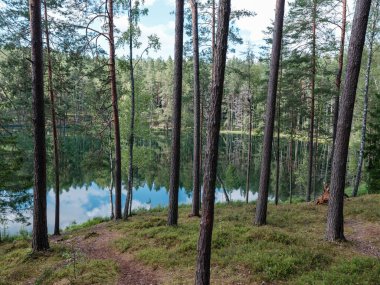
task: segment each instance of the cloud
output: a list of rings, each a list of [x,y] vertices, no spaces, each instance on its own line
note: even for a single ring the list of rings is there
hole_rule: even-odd
[[[174,21],[171,20],[165,23],[151,26],[140,22],[139,26],[141,30],[140,42],[142,43],[141,48],[134,51],[135,55],[140,55],[143,50],[147,47],[148,43],[148,36],[155,34],[158,37],[161,44],[161,48],[158,52],[150,51],[148,56],[155,58],[161,57],[164,58],[168,58],[168,56],[173,56],[174,50]],[[127,16],[123,16],[115,18],[114,22],[116,27],[122,32],[126,31],[128,28],[128,21]],[[123,48],[118,48],[116,52],[118,56],[128,56],[127,48],[121,47]]]

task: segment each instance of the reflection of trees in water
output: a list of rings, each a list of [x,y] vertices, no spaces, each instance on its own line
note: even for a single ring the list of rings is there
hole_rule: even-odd
[[[109,138],[67,130],[60,144],[60,151],[61,159],[60,164],[61,186],[62,191],[68,191],[73,187],[89,187],[93,181],[100,187],[108,189],[111,183],[109,152]],[[13,195],[11,199],[16,206],[21,204],[30,205],[31,201],[25,190],[32,188],[32,160],[31,137],[21,133],[17,138],[7,139],[0,137],[2,146],[0,150],[1,158],[0,189],[7,189],[2,191],[2,196],[14,193],[20,194],[19,198]],[[137,137],[134,151],[135,159],[133,168],[135,176],[134,187],[147,185],[151,190],[156,191],[169,186],[170,144],[170,137],[164,132],[153,132],[146,132],[145,137]],[[248,148],[248,135],[234,134],[222,134],[219,145],[220,150],[219,154],[218,175],[222,181],[217,181],[217,187],[221,189],[221,182],[229,193],[236,189],[240,189],[245,195],[245,188]],[[294,196],[304,196],[306,190],[307,146],[303,141],[294,141],[292,146],[288,138],[283,138],[280,145],[281,160],[280,169],[280,200],[289,199],[290,179],[290,161],[296,158],[292,163],[294,180],[292,184]],[[192,164],[193,138],[191,132],[185,132],[182,137],[181,144],[182,149],[181,156],[180,185],[189,195],[192,190]],[[261,154],[261,137],[254,136],[252,143],[252,166],[250,176],[250,191],[257,192],[259,180]],[[48,189],[53,187],[52,144],[48,141]],[[325,160],[320,158],[317,168],[319,175],[316,182],[316,190],[320,189],[324,174]],[[122,155],[123,181],[127,181],[128,152],[125,146]],[[320,144],[318,149],[320,157],[324,157],[327,152],[324,144]],[[273,194],[275,181],[274,172],[271,181],[270,190]],[[4,198],[2,197],[0,207],[4,208]]]
[[[31,150],[24,147],[28,145],[27,140],[30,139],[25,137],[25,141],[9,132],[0,132],[0,214],[0,224],[4,225],[11,221],[22,222],[27,222],[26,214],[26,210],[30,209],[32,201],[32,195],[29,190],[32,186],[32,161],[30,158]]]

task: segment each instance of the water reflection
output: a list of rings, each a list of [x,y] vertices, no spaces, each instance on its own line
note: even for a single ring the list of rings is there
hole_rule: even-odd
[[[109,152],[113,145],[106,139],[93,135],[72,131],[62,134],[60,145],[61,220],[61,228],[65,228],[73,222],[82,223],[93,217],[110,215],[109,188],[111,177]],[[148,209],[168,205],[168,195],[167,191],[170,178],[170,135],[159,132],[149,132],[137,137],[134,152],[134,180],[133,209],[143,208]],[[225,196],[221,189],[222,184],[232,201],[244,201],[247,170],[248,136],[240,134],[223,134],[220,140],[219,151],[218,174],[222,182],[217,181],[216,202],[225,202]],[[302,141],[291,141],[285,138],[281,140],[280,157],[280,200],[288,200],[291,188],[293,197],[304,197],[306,191],[308,158],[307,153],[307,144]],[[190,204],[192,200],[192,133],[183,133],[181,141],[181,160],[179,204]],[[21,133],[17,137],[17,147],[22,154],[23,159],[18,161],[19,176],[27,180],[15,190],[30,189],[32,184],[32,179],[31,175],[25,177],[24,173],[33,173],[33,153],[31,137]],[[255,136],[252,143],[253,148],[250,178],[250,201],[256,200],[259,181],[262,137]],[[319,191],[326,169],[326,159],[328,155],[327,145],[319,144],[317,153],[320,158],[316,167],[315,189]],[[53,229],[54,217],[54,191],[49,190],[47,199],[48,223],[50,233]],[[0,184],[0,189],[9,190],[10,183],[3,183],[4,181],[15,182],[14,172],[10,173],[2,172],[8,175]],[[53,187],[53,165],[47,165],[48,188]],[[128,153],[125,147],[122,154],[122,169],[128,169]],[[269,195],[273,196],[275,181],[275,171],[272,171],[270,183]],[[22,225],[18,223],[8,224],[9,232],[16,233]],[[51,142],[48,142],[48,163],[52,163],[52,155]],[[127,181],[126,171],[123,171],[123,181]],[[124,203],[126,192],[124,188],[122,200]],[[275,170],[275,161],[273,160],[271,169]],[[26,212],[27,216],[32,217],[31,212]]]
[[[61,194],[61,228],[65,228],[74,223],[82,223],[90,219],[97,217],[105,217],[110,216],[111,207],[110,205],[109,188],[103,188],[93,182],[89,185],[84,187],[72,187]],[[154,208],[167,206],[169,201],[168,193],[165,187],[161,187],[156,191],[146,184],[134,190],[132,208],[133,210],[144,209],[148,210]],[[53,191],[49,191],[47,195],[47,220],[49,233],[53,233],[54,227],[55,195]],[[187,192],[184,188],[181,188],[179,194],[179,205],[191,204],[192,200],[192,195]],[[17,234],[22,227],[30,232],[32,226],[26,226],[19,223],[12,223],[8,225],[7,230],[10,234]],[[229,198],[233,201],[245,201],[245,193],[240,189],[236,189],[229,192]],[[217,189],[215,196],[217,204],[226,202],[224,193],[221,189]],[[122,200],[124,203],[127,192],[125,187],[122,192]],[[250,201],[257,200],[257,192],[249,197]],[[28,213],[31,217],[31,212]]]

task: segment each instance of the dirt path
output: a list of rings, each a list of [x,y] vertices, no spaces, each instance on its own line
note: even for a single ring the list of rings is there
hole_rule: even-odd
[[[66,240],[58,239],[53,240],[53,242],[62,242],[70,246],[74,245],[77,250],[82,253],[91,258],[100,259],[107,259],[114,260],[119,264],[120,272],[120,276],[117,285],[155,285],[160,284],[158,273],[153,271],[150,269],[143,266],[134,260],[132,257],[125,253],[121,253],[114,249],[112,245],[112,242],[123,236],[119,232],[109,229],[106,224],[99,224],[86,231],[82,234]]]
[[[380,259],[380,224],[376,223],[364,222],[356,220],[347,220],[345,224],[349,232],[346,236],[347,239],[352,242],[356,250],[361,253],[370,256],[376,257]]]

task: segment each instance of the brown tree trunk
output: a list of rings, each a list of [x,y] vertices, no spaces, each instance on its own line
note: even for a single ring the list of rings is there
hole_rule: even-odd
[[[311,199],[312,188],[313,182],[312,184],[313,178],[313,167],[314,167],[313,163],[314,141],[314,130],[315,108],[315,90],[316,68],[316,22],[317,4],[316,0],[313,0],[313,15],[312,38],[312,67],[311,90],[311,106],[310,119],[309,142],[309,163],[308,182],[308,186],[306,196],[306,200],[308,203]]]
[[[44,7],[45,29],[46,45],[47,49],[48,69],[48,85],[49,93],[51,104],[51,111],[53,134],[54,160],[55,187],[55,218],[54,235],[60,235],[60,227],[59,229],[60,221],[60,198],[59,175],[59,160],[58,137],[56,123],[55,98],[54,94],[53,81],[53,76],[51,56],[50,43],[48,24],[47,7],[46,0],[44,0]]]
[[[340,44],[340,48],[338,62],[338,71],[336,77],[336,93],[334,106],[333,129],[333,137],[331,155],[329,159],[328,170],[327,169],[328,176],[330,176],[331,164],[334,153],[336,136],[338,116],[339,114],[339,105],[341,89],[341,82],[343,71],[344,56],[345,44],[346,25],[347,7],[347,0],[342,0],[342,20]]]
[[[276,5],[276,12],[274,28],[272,51],[271,59],[270,74],[268,89],[267,105],[265,123],[265,127],[263,145],[263,149],[261,169],[259,191],[256,210],[255,224],[260,226],[266,224],[267,208],[271,158],[274,124],[276,104],[276,98],[279,70],[279,65],[281,52],[284,12],[285,0],[277,0]]]
[[[248,156],[247,170],[246,177],[246,203],[250,202],[249,201],[250,181],[251,166],[252,148],[252,102],[251,97],[248,101],[249,105],[249,137]]]
[[[216,20],[216,7],[215,0],[212,0],[212,36],[212,44],[211,42],[212,50],[212,62],[214,61],[215,49],[216,49],[215,42],[215,38]]]
[[[128,192],[124,212],[123,218],[126,219],[131,215],[132,202],[133,180],[133,157],[134,135],[135,113],[135,80],[134,76],[133,53],[133,43],[132,32],[130,32],[129,37],[129,64],[130,72],[131,94],[131,109],[130,128],[129,141],[128,139],[129,147],[129,158],[128,181]],[[130,31],[133,29],[132,14],[132,2],[133,1],[129,0],[129,10],[128,14],[129,20],[129,27]]]
[[[184,0],[176,0],[176,14],[175,27],[174,72],[173,104],[172,131],[172,144],[171,167],[171,171],[169,193],[169,201],[168,224],[170,226],[177,225],[178,219],[178,201],[180,166],[180,142],[181,120],[181,108],[182,86],[182,74],[183,52],[183,33],[184,11]]]
[[[359,159],[357,169],[357,174],[355,180],[354,188],[352,194],[353,198],[357,196],[362,173],[362,168],[364,157],[364,150],[366,139],[367,120],[369,95],[369,87],[373,54],[373,49],[374,41],[376,33],[377,24],[379,12],[379,5],[380,1],[377,0],[375,10],[369,42],[368,60],[367,63],[365,81],[364,100],[363,115],[362,119],[361,142],[360,146]]]
[[[342,96],[340,104],[334,155],[333,160],[329,202],[328,207],[328,211],[326,237],[328,241],[340,241],[345,240],[344,233],[343,207],[347,160],[350,135],[357,87],[360,71],[361,61],[370,9],[371,5],[371,0],[357,0],[356,5],[347,59],[348,58],[345,82]]]
[[[193,57],[194,79],[194,135],[193,163],[193,193],[192,212],[191,216],[200,216],[200,165],[201,151],[200,147],[201,143],[201,136],[200,129],[201,131],[200,110],[200,91],[199,68],[199,52],[198,29],[198,5],[195,0],[191,0],[192,18],[193,49]]]
[[[113,170],[113,163],[112,144],[112,127],[110,122],[109,127],[109,152],[110,170],[110,185],[109,189],[110,199],[110,206],[111,210],[110,217],[111,220],[114,219],[114,213],[113,194],[114,177]]]
[[[279,186],[280,180],[279,182],[280,176],[280,135],[281,117],[280,119],[281,113],[281,90],[282,72],[282,68],[281,66],[280,75],[280,81],[278,101],[277,123],[277,138],[276,145],[277,143],[276,149],[277,147],[276,158],[276,179],[275,198],[275,205],[278,205],[279,195]]]
[[[46,153],[45,130],[44,94],[44,81],[43,58],[42,26],[41,19],[41,1],[31,0],[29,2],[31,37],[32,80],[33,112],[34,150],[34,197],[33,224],[32,245],[33,251],[41,251],[49,249],[48,235],[47,230],[46,195]]]
[[[115,219],[122,219],[121,202],[121,157],[120,134],[119,120],[118,109],[118,101],[116,81],[115,53],[114,37],[113,10],[113,0],[108,0],[107,4],[108,8],[109,34],[109,47],[110,51],[109,60],[109,66],[110,78],[112,101],[113,112],[114,128],[115,150]]]
[[[216,40],[217,47],[215,51],[213,66],[213,70],[212,89],[207,128],[207,136],[204,175],[204,188],[202,214],[198,244],[198,252],[195,281],[195,285],[206,285],[210,284],[210,273],[211,245],[214,215],[215,187],[217,172],[218,148],[221,119],[221,109],[223,94],[225,71],[228,36],[229,22],[231,7],[231,0],[221,0],[219,6],[217,37]]]

